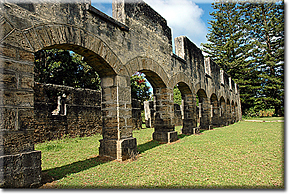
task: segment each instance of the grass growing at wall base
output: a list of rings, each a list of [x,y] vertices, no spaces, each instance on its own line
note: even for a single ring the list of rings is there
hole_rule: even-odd
[[[168,144],[162,144],[152,140],[153,129],[134,130],[133,135],[137,138],[139,154],[137,160],[121,162],[106,160],[98,157],[98,151],[100,135],[81,138],[66,138],[62,140],[52,141],[36,145],[36,149],[42,151],[42,164],[44,184],[41,188],[112,189],[226,189],[284,189],[284,124],[279,122],[270,123],[248,122],[243,121],[226,127],[218,128],[211,130],[206,130],[200,135],[185,136],[180,133],[180,127],[176,127],[180,139],[176,142]]]

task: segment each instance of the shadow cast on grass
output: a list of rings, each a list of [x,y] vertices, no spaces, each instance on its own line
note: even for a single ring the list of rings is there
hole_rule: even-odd
[[[71,174],[78,173],[80,172],[105,163],[112,161],[113,159],[102,157],[97,156],[97,157],[90,158],[82,161],[74,162],[70,164],[59,167],[49,169],[45,170],[42,171],[42,178],[40,186],[44,185],[44,184],[53,182],[54,181],[59,180]],[[152,149],[158,146],[166,144],[158,141],[152,140],[142,144],[141,144],[137,146],[137,150],[139,153],[143,153],[148,150]],[[177,139],[181,139],[189,135],[179,134]]]
[[[44,184],[52,182],[63,178],[67,176],[68,175],[80,172],[91,168],[108,162],[113,160],[105,157],[101,157],[97,156],[97,157],[90,158],[82,161],[74,162],[70,164],[59,167],[49,169],[45,170],[42,171],[41,186]]]

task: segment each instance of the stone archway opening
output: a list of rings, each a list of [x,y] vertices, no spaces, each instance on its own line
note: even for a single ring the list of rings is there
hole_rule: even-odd
[[[136,140],[132,135],[132,123],[131,119],[132,117],[131,102],[130,79],[128,76],[118,75],[110,65],[100,56],[94,52],[78,45],[60,44],[62,45],[56,45],[44,48],[45,50],[52,49],[68,50],[83,56],[83,61],[87,63],[91,67],[98,73],[100,80],[100,92],[89,96],[79,96],[79,99],[72,104],[85,106],[87,102],[91,102],[94,106],[99,105],[99,111],[94,113],[99,119],[98,123],[100,126],[102,135],[102,139],[100,140],[99,155],[108,157],[119,160],[124,160],[130,158],[132,154],[136,154]],[[86,112],[87,116],[83,115],[84,118],[90,118],[90,122],[94,117],[93,112],[90,113]],[[65,115],[68,115],[68,109]],[[62,104],[61,102],[60,108],[62,108]],[[87,124],[84,126],[88,126],[88,122]]]
[[[153,139],[160,142],[167,143],[175,141],[178,139],[174,124],[174,104],[172,94],[172,90],[168,88],[160,76],[155,72],[148,69],[142,69],[137,72],[143,73],[145,77],[152,87],[153,89],[152,102],[145,103],[145,108],[148,107],[147,111],[151,111],[149,115],[148,112],[145,112],[145,116],[147,116],[147,120],[146,125],[150,127],[154,127]]]
[[[196,94],[198,99],[198,111],[199,125],[200,129],[208,130],[212,127],[210,127],[211,119],[211,111],[210,100],[207,96],[206,92],[202,89],[199,89]]]
[[[215,95],[217,94],[212,94],[210,98],[211,109],[210,113],[211,111],[211,124],[215,127],[219,127],[220,125],[220,109],[217,96]]]
[[[227,121],[226,116],[227,118],[226,114],[227,110],[226,112],[226,103],[224,97],[221,97],[219,102],[220,104],[220,116],[221,120],[220,124],[224,126],[227,126]]]
[[[184,100],[183,102],[181,91],[179,89],[179,84],[176,84],[173,89],[173,93],[174,107],[174,122],[175,126],[181,126],[183,125],[184,115]]]
[[[131,77],[131,91],[132,113],[132,117],[133,129],[140,129],[144,127],[149,128],[153,128],[153,121],[154,117],[153,106],[153,90],[152,86],[143,73],[139,72],[135,72]],[[145,124],[145,126],[142,125]]]
[[[178,82],[176,86],[177,86],[181,95],[181,105],[180,109],[182,114],[182,134],[189,135],[194,134],[198,132],[198,129],[196,129],[197,125],[196,116],[195,117],[196,109],[196,98],[194,97],[192,92],[190,88],[186,83],[182,82]]]
[[[79,137],[95,135],[102,132],[101,100],[100,81],[98,73],[84,61],[83,62],[84,57],[72,51],[57,49],[52,49],[48,50],[40,50],[35,53],[34,80],[34,129],[34,142],[38,143],[58,139],[65,137]]]

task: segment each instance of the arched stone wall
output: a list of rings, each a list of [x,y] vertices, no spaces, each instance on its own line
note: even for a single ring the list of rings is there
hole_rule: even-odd
[[[143,71],[153,85],[156,103],[156,111],[154,139],[164,142],[171,142],[177,140],[177,134],[174,130],[173,121],[173,88],[177,83],[183,95],[188,122],[184,122],[183,133],[191,133],[197,122],[195,113],[196,105],[196,94],[198,95],[201,108],[200,128],[209,129],[214,119],[211,119],[211,99],[213,107],[219,107],[217,97],[220,97],[220,103],[222,114],[219,121],[228,124],[237,120],[231,116],[231,110],[238,114],[237,118],[241,120],[239,90],[229,76],[225,73],[210,59],[205,61],[201,50],[185,36],[175,38],[175,46],[176,54],[172,54],[172,41],[171,30],[167,25],[167,21],[146,4],[139,0],[139,3],[130,4],[126,2],[119,2],[113,1],[113,18],[101,13],[86,0],[79,0],[79,3],[63,4],[59,3],[45,4],[39,3],[33,4],[28,8],[22,5],[6,2],[0,5],[1,34],[0,39],[0,81],[1,85],[0,96],[0,162],[6,164],[0,167],[3,177],[0,182],[0,187],[29,187],[40,183],[41,161],[40,163],[41,152],[34,150],[33,138],[34,128],[34,98],[34,52],[43,49],[57,48],[75,51],[85,57],[85,61],[95,69],[101,77],[102,95],[102,132],[103,138],[100,142],[99,154],[119,160],[129,159],[129,154],[136,153],[136,140],[132,135],[131,105],[130,76],[137,71]],[[211,98],[211,94],[216,94],[216,98]],[[17,162],[17,169],[12,170]]]
[[[182,104],[184,116],[183,123],[182,133],[187,135],[194,134],[195,134],[197,125],[196,104],[196,97],[194,93],[195,91],[192,86],[190,78],[184,73],[180,72],[178,73],[177,73],[173,76],[171,78],[168,85],[172,90],[176,84],[177,85],[181,93],[182,97]]]

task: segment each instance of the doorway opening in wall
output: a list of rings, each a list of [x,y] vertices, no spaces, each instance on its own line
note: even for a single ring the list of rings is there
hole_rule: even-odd
[[[77,137],[90,136],[96,134],[101,134],[102,127],[101,116],[101,104],[100,79],[98,73],[89,65],[84,61],[84,57],[72,51],[53,48],[48,50],[41,50],[35,53],[35,82],[34,89],[35,93],[34,97],[35,101],[35,129],[34,142],[39,143],[45,141],[60,139],[64,137]]]
[[[175,126],[183,127],[184,113],[184,107],[182,97],[182,95],[178,87],[180,85],[178,84],[177,83],[173,89],[173,93],[174,109],[174,122]],[[181,129],[179,130],[178,128],[178,133],[180,134]]]
[[[201,113],[201,100],[199,98],[198,94],[196,94],[196,111],[197,123],[197,127],[200,127],[200,119],[202,114]]]
[[[85,55],[93,56],[90,51],[86,51],[82,48],[77,46],[59,45],[55,48],[44,49],[35,53],[34,70],[34,124],[35,128],[34,137],[35,149],[41,151],[42,155],[42,184],[60,179],[70,174],[79,172],[97,165],[101,164],[98,154],[99,140],[102,139],[102,122],[100,77],[95,68],[92,67],[83,56],[76,52],[69,50],[71,47]],[[96,53],[92,61],[97,62],[96,59],[101,59]],[[103,63],[105,68],[111,69]]]
[[[178,83],[177,83],[173,90],[174,110],[174,118],[175,126],[179,126],[178,129],[176,128],[177,132],[185,135],[189,135],[196,134],[197,132],[197,123],[195,113],[196,109],[196,105],[195,101],[196,99],[193,95],[193,93],[189,86],[189,85],[184,82],[180,82]]]
[[[145,74],[141,72],[137,72],[132,75],[130,80],[131,84],[131,88],[132,110],[132,116],[133,130],[138,129],[144,128],[146,127],[151,128],[151,122],[149,119],[151,118],[150,113],[150,109],[153,104],[153,88],[149,81],[147,79]]]

